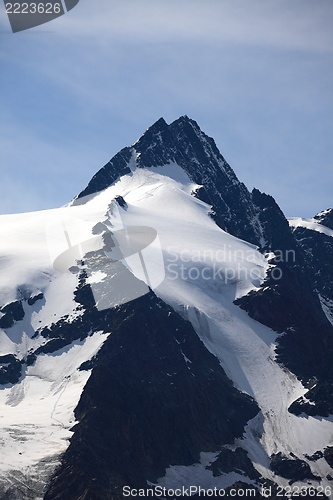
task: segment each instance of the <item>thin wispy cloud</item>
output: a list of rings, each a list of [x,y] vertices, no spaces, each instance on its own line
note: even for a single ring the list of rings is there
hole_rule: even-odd
[[[190,40],[203,41],[229,41],[251,45],[265,44],[265,46],[315,51],[332,52],[333,37],[331,27],[333,12],[332,3],[328,0],[320,0],[315,4],[309,0],[277,0],[273,2],[258,0],[231,2],[227,0],[173,0],[164,1],[148,0],[141,1],[133,0],[124,1],[118,0],[111,2],[106,0],[98,2],[98,8],[94,8],[87,0],[82,0],[78,9],[69,16],[58,21],[62,34],[70,31],[76,35],[87,35],[100,40],[102,45],[106,39],[119,38],[146,41],[152,40],[163,41]]]
[[[255,186],[273,195],[287,215],[312,215],[330,204],[332,109],[332,30],[333,4],[326,0],[265,1],[261,0],[231,2],[227,0],[100,0],[96,2],[81,0],[74,10],[48,24],[54,32],[41,34],[46,25],[37,28],[41,33],[39,37],[22,33],[2,36],[3,93],[0,97],[4,124],[2,163],[8,183],[11,171],[16,173],[17,182],[27,183],[39,193],[47,193],[50,182],[54,187],[54,197],[45,195],[44,203],[37,202],[35,209],[64,204],[72,198],[104,163],[121,148],[134,142],[145,129],[161,116],[170,122],[185,113],[198,121],[203,130],[214,137],[218,146],[238,175],[251,188]],[[3,196],[0,212],[12,211]],[[37,177],[33,172],[39,173],[35,189],[29,179]],[[27,205],[22,201],[19,212]],[[309,184],[306,200],[303,194]],[[61,181],[66,169],[66,182]]]

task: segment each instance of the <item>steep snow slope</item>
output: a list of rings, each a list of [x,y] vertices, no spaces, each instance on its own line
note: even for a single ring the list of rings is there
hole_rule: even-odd
[[[207,218],[207,207],[201,202],[189,198],[187,194],[192,187],[167,182],[161,183],[159,174],[142,169],[136,171],[128,179],[124,178],[115,187],[128,203],[129,207],[123,218],[125,223],[129,220],[137,224],[148,223],[156,228],[161,240],[166,266],[166,280],[154,291],[162,298],[190,320],[206,347],[219,358],[227,374],[239,389],[254,397],[263,411],[264,417],[262,443],[253,448],[253,439],[243,446],[249,450],[261,473],[268,478],[275,477],[268,469],[270,454],[281,452],[287,456],[293,453],[301,459],[323,449],[332,438],[333,426],[331,421],[297,417],[287,411],[291,402],[306,392],[296,377],[274,361],[274,350],[276,335],[273,331],[248,317],[246,313],[233,304],[233,300],[259,285],[263,279],[268,266],[267,262],[255,247],[224,232]],[[327,465],[323,459],[321,463],[311,464],[313,472],[329,474]],[[262,454],[262,445],[266,453],[266,463],[260,465]],[[170,175],[170,167],[166,166],[163,172]],[[138,190],[134,188],[133,183],[141,184]],[[151,187],[147,192],[146,185],[151,182]],[[281,480],[282,484],[288,484],[288,480]],[[233,476],[227,485],[233,484]],[[171,174],[175,175],[175,165]]]

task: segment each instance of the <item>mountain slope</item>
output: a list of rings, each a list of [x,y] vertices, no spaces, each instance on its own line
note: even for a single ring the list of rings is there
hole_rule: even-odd
[[[118,308],[109,323],[112,332],[92,363],[94,368],[75,411],[78,422],[68,451],[45,499],[56,499],[78,498],[86,495],[101,499],[122,496],[121,488],[127,485],[144,488],[147,480],[155,482],[163,475],[169,464],[189,465],[200,460],[200,452],[218,449],[225,444],[232,444],[235,438],[243,435],[245,423],[257,414],[259,409],[253,400],[235,389],[224,373],[216,358],[205,349],[189,323],[151,293]]]
[[[68,206],[54,211],[0,217],[2,269],[0,326],[1,400],[3,420],[1,435],[4,450],[0,490],[3,498],[94,500],[123,498],[123,486],[146,489],[149,484],[170,488],[197,486],[205,488],[263,487],[272,489],[307,486],[328,494],[333,474],[331,455],[333,428],[330,403],[333,328],[320,304],[325,280],[318,278],[319,253],[326,248],[325,259],[330,262],[330,246],[318,246],[318,258],[310,258],[311,237],[306,244],[292,230],[273,198],[256,190],[250,194],[219,153],[213,140],[207,137],[193,120],[183,117],[168,126],[162,118],[132,146],[124,149],[93,177],[87,188]],[[324,276],[330,266],[320,268]]]

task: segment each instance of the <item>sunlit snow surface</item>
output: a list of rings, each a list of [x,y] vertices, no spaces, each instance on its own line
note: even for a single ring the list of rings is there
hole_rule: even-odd
[[[301,227],[323,233],[329,236],[333,236],[333,230],[325,226],[315,219],[311,219],[296,217],[292,218],[287,219],[290,226],[293,228]]]
[[[309,219],[303,218],[296,217],[292,218],[287,218],[288,222],[293,231],[299,227],[300,227],[322,233],[328,236],[333,237],[333,230],[320,223],[316,218]],[[333,324],[333,301],[319,294],[319,298],[324,312],[328,320]],[[322,212],[324,215],[329,210]]]
[[[31,338],[37,328],[50,325],[66,315],[72,318],[81,313],[74,301],[74,293],[77,283],[75,274],[57,272],[53,267],[54,259],[70,245],[76,245],[92,238],[92,229],[99,222],[104,221],[111,201],[120,194],[128,204],[126,210],[120,208],[110,220],[115,230],[128,226],[147,226],[156,230],[159,238],[155,252],[150,253],[149,268],[160,274],[159,250],[163,253],[165,279],[155,290],[156,294],[189,320],[208,349],[217,356],[226,372],[238,389],[254,397],[263,411],[247,425],[245,438],[234,444],[245,448],[260,473],[284,485],[288,482],[274,476],[268,469],[269,455],[280,451],[287,455],[291,452],[301,458],[324,448],[332,442],[333,426],[331,419],[292,415],[286,411],[291,402],[306,392],[296,377],[276,363],[274,350],[276,333],[252,319],[232,302],[237,298],[260,286],[270,265],[254,246],[222,231],[209,216],[210,207],[192,195],[199,186],[192,183],[181,168],[174,164],[154,169],[134,169],[112,186],[84,204],[43,212],[0,217],[0,256],[1,276],[0,295],[1,305],[42,291],[45,298],[26,309],[25,318],[0,334],[1,355],[12,353],[24,358],[32,347],[36,349],[43,340]],[[10,482],[12,471],[21,470],[23,479],[41,468],[41,460],[54,457],[54,468],[58,455],[67,448],[74,420],[73,412],[90,372],[78,370],[78,366],[97,352],[107,335],[100,332],[82,341],[78,341],[52,354],[39,355],[35,365],[27,368],[19,383],[3,387],[1,391],[0,440],[2,451],[0,460],[4,482]],[[159,482],[170,487],[192,485],[226,487],[238,479],[252,482],[234,473],[215,477],[204,467],[213,460],[218,450],[211,450],[211,454],[202,454],[202,463],[191,467],[173,466]],[[309,463],[313,472],[324,477],[331,471],[324,459]],[[103,268],[90,279],[91,284],[103,280],[105,275]]]

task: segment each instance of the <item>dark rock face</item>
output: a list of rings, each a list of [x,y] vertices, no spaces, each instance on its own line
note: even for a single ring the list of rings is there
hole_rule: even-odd
[[[323,453],[320,451],[315,452],[313,455],[310,456],[306,454],[304,455],[309,461],[313,461],[314,462],[318,460],[323,457]]]
[[[297,244],[294,239],[288,223],[283,213],[272,196],[262,193],[257,189],[253,189],[252,194],[252,200],[258,210],[258,219],[262,228],[265,241],[262,246],[264,251],[275,251],[279,250],[283,252],[289,251],[290,253],[284,256],[283,260],[295,265],[295,260],[292,251],[298,252]]]
[[[82,340],[96,331],[96,328],[107,321],[107,311],[98,312],[95,306],[95,301],[90,286],[85,283],[86,276],[83,272],[80,277],[78,287],[74,293],[75,300],[82,309],[84,309],[83,314],[70,323],[68,319],[67,315],[48,327],[36,331],[33,337],[42,336],[48,341],[28,355],[27,362],[28,366],[33,364],[36,360],[38,355],[55,352],[60,349],[71,344],[74,340]]]
[[[123,486],[146,487],[146,480],[154,481],[165,473],[166,466],[177,464],[188,465],[199,461],[200,451],[218,450],[225,444],[230,444],[243,433],[246,422],[258,413],[258,408],[252,399],[234,388],[215,357],[208,352],[190,325],[169,307],[151,293],[134,301],[109,311],[108,328],[111,333],[97,355],[92,361],[93,369],[75,412],[78,421],[70,446],[64,456],[62,465],[55,476],[45,500],[76,498],[121,499]]]
[[[326,461],[333,470],[333,448],[331,445],[324,450],[324,457]]]
[[[328,416],[332,409],[331,397],[333,382],[333,329],[322,309],[316,290],[316,283],[320,281],[323,288],[332,286],[326,281],[315,276],[330,276],[331,259],[328,254],[323,254],[310,263],[302,245],[296,240],[286,220],[273,198],[254,190],[253,195],[254,202],[260,209],[260,220],[266,239],[265,249],[275,252],[276,257],[269,261],[276,267],[270,269],[264,282],[258,291],[253,291],[234,302],[247,312],[250,316],[282,334],[277,340],[278,344],[276,351],[278,361],[292,371],[307,385],[311,385],[313,378],[317,379],[317,388],[304,396],[316,405],[304,404],[301,399],[291,405],[290,411],[299,414],[303,411],[311,415]],[[316,261],[326,268],[317,274]],[[326,236],[318,233],[319,237]],[[331,247],[327,246],[327,253]]]
[[[18,382],[21,375],[21,371],[22,365],[21,361],[16,358],[13,354],[8,354],[6,355],[0,356],[0,384],[14,384]]]
[[[132,155],[131,149],[127,147],[123,149],[118,153],[100,170],[95,174],[87,186],[79,195],[75,201],[75,204],[79,204],[82,202],[86,202],[87,198],[83,200],[79,199],[86,197],[93,197],[94,194],[105,189],[123,175],[131,173],[128,164]]]
[[[269,271],[264,284],[258,292],[252,292],[235,303],[247,311],[251,317],[282,334],[278,341],[277,353],[279,361],[298,376],[307,385],[315,375],[319,380],[319,386],[323,381],[333,383],[333,330],[322,310],[317,292],[327,297],[333,298],[333,261],[331,257],[333,250],[332,238],[319,233],[304,243],[304,235],[301,227],[293,234],[285,217],[272,197],[254,189],[251,194],[238,179],[217,148],[214,141],[202,132],[196,122],[185,116],[168,125],[161,117],[131,148],[121,151],[121,162],[131,157],[137,167],[152,168],[175,162],[186,172],[190,179],[202,186],[195,195],[212,206],[213,217],[221,228],[236,236],[259,246],[263,252],[274,252],[276,256],[270,263],[276,266]],[[117,154],[92,180],[80,197],[96,188],[97,180],[99,189],[104,189],[124,171],[123,162],[117,171],[119,159]],[[331,224],[332,210],[328,210],[316,216],[321,223]],[[327,401],[318,400],[319,406],[315,411],[322,415],[326,415],[330,407]]]
[[[333,238],[325,234],[299,226],[293,232],[294,237],[299,243],[304,252],[307,265],[307,268],[311,270],[313,278],[313,289],[320,293],[324,299],[333,301],[333,261],[332,257],[333,253]]]
[[[246,451],[241,448],[237,448],[233,451],[227,448],[223,448],[219,454],[217,458],[211,465],[205,468],[212,471],[214,477],[222,475],[224,473],[236,472],[240,474],[248,477],[253,480],[257,480],[260,478],[260,474],[258,472],[253,466],[251,461],[248,456]]]
[[[250,242],[260,245],[262,237],[260,225],[257,221],[257,207],[252,203],[251,195],[244,184],[240,182],[231,168],[217,148],[213,139],[204,134],[195,121],[183,116],[169,125],[161,118],[143,134],[141,138],[131,147],[125,148],[113,158],[93,177],[86,189],[81,192],[75,202],[79,204],[81,198],[107,188],[121,176],[131,171],[128,165],[131,159],[135,158],[136,167],[151,168],[165,165],[169,163],[176,163],[182,167],[192,181],[202,186],[195,195],[212,206],[213,216],[220,227],[237,236]]]
[[[331,208],[328,209],[315,215],[314,218],[315,219],[321,224],[333,230],[333,209]]]
[[[271,279],[271,272],[259,292],[253,292],[234,302],[248,312],[251,317],[283,334],[277,339],[278,345],[276,351],[279,361],[288,368],[307,384],[315,377],[322,381],[331,381],[333,377],[332,363],[333,347],[332,327],[327,320],[322,311],[319,304],[315,306],[319,299],[312,293],[305,293],[301,286],[303,280],[297,280],[295,273],[290,272],[287,267],[283,266],[283,277],[278,283]],[[313,295],[315,300],[310,300]]]
[[[22,359],[18,359],[14,354],[8,354],[0,356],[0,385],[5,384],[16,384],[20,379],[22,371],[22,367],[26,361]],[[25,314],[22,302],[22,300],[18,300],[3,306],[0,310],[0,328],[5,329],[5,330],[11,328],[16,322],[20,321],[24,318]],[[39,299],[43,298],[43,293],[27,300],[28,305],[32,305]]]
[[[149,167],[160,166],[174,162],[181,166],[192,181],[203,186],[196,195],[201,199],[211,205],[217,221],[222,228],[233,234],[246,240],[260,245],[260,227],[256,221],[257,212],[251,200],[251,196],[244,184],[239,181],[234,172],[218,150],[213,139],[203,133],[196,122],[185,116],[175,121],[168,126],[162,118],[155,123],[139,140],[134,146],[135,150],[140,154],[137,163],[139,167]]]
[[[23,319],[25,313],[24,312],[21,301],[15,301],[9,304],[8,304],[0,309],[0,313],[2,314],[0,318],[0,328],[4,329],[9,328],[14,325],[14,321],[19,321]]]
[[[89,271],[106,266],[109,260],[103,251],[85,256],[85,260],[72,267],[71,271],[79,274],[79,285],[74,295],[81,313],[74,321],[65,316],[51,326],[38,330],[32,338],[41,337],[44,344],[29,353],[26,360],[20,360],[11,354],[0,357],[0,384],[19,382],[23,364],[32,365],[38,356],[71,346],[97,331],[105,333],[105,342],[96,356],[82,363],[79,370],[93,370],[75,412],[77,423],[68,449],[49,486],[44,500],[123,500],[122,487],[147,488],[147,481],[155,482],[170,465],[190,465],[198,462],[202,451],[219,452],[215,461],[207,468],[216,476],[236,471],[245,478],[226,489],[226,496],[237,498],[231,491],[249,489],[248,479],[258,485],[255,496],[260,498],[261,486],[271,489],[270,499],[281,497],[276,485],[262,478],[251,463],[246,451],[239,447],[232,451],[230,447],[243,433],[245,424],[258,413],[259,408],[251,398],[235,389],[216,359],[204,346],[190,324],[151,292],[120,306],[97,309],[91,286],[86,281]],[[289,411],[297,415],[302,414],[328,416],[333,410],[333,329],[322,309],[318,294],[328,303],[333,297],[332,237],[300,227],[293,231],[273,198],[255,189],[250,193],[238,179],[211,139],[202,132],[196,122],[184,116],[169,125],[161,118],[132,146],[123,149],[96,174],[73,204],[83,203],[124,175],[130,174],[133,167],[150,168],[177,163],[193,182],[201,186],[193,195],[212,206],[212,217],[222,229],[259,247],[262,252],[274,252],[275,257],[270,260],[271,267],[262,286],[235,302],[253,318],[279,333],[276,351],[277,361],[295,373],[309,391],[291,404]],[[296,457],[286,457],[278,454],[271,457],[271,468],[277,474],[293,482],[298,481],[317,480],[307,463]],[[24,317],[23,301],[16,301],[0,309],[0,328],[9,328]],[[96,285],[104,305],[108,303],[107,288],[116,295],[121,284],[121,277],[110,284],[107,280]],[[313,462],[324,457],[332,468],[332,446],[304,458]],[[333,229],[333,210],[329,209],[314,217],[321,224]],[[127,209],[126,199],[118,195],[114,201],[123,211]],[[105,223],[100,222],[93,228],[93,234],[105,234]],[[27,302],[30,307],[44,297],[41,293],[28,298]],[[318,498],[310,494],[301,498]]]
[[[271,464],[270,466],[273,472],[280,476],[291,480],[290,484],[297,481],[302,481],[308,479],[319,480],[321,479],[313,475],[309,466],[307,463],[301,460],[296,457],[292,459],[285,457],[280,453],[278,453],[271,456]]]
[[[115,202],[117,202],[119,206],[125,209],[126,207],[127,209],[127,205],[123,197],[119,195],[117,197],[116,195]]]
[[[44,297],[43,293],[38,293],[40,294],[37,294],[29,298],[27,302],[28,302],[28,305],[32,306],[34,304],[39,300],[43,299]]]
[[[332,258],[333,252],[333,238],[323,233],[300,226],[293,230],[293,236],[303,252],[305,262],[302,267],[305,271],[310,282],[310,287],[313,292],[311,297],[310,291],[306,288],[306,293],[299,294],[308,311],[300,316],[304,321],[302,332],[305,337],[309,347],[308,353],[311,354],[313,374],[318,374],[319,381],[309,392],[305,394],[305,398],[299,398],[290,407],[290,411],[298,415],[303,412],[309,415],[318,415],[327,416],[333,413],[333,366],[332,362],[333,356],[333,338],[331,325],[325,324],[319,317],[318,301],[317,297],[319,293],[323,304],[333,317],[333,262]],[[333,213],[332,208],[314,217],[321,223],[325,222],[327,228],[331,223]],[[305,302],[304,297],[311,298],[311,304]],[[314,305],[316,309],[317,313],[315,315]],[[285,348],[288,349],[288,342]]]

